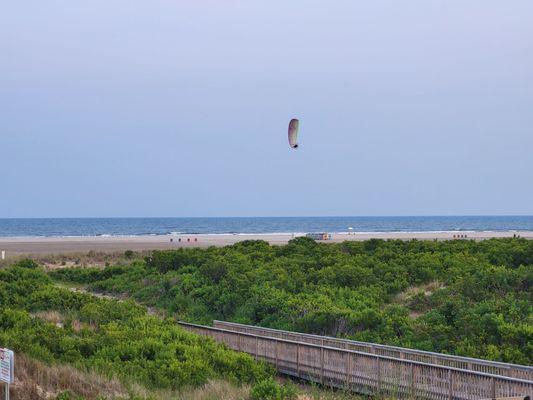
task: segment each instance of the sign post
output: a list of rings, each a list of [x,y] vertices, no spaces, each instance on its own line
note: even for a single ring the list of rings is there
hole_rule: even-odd
[[[9,400],[9,385],[13,383],[14,379],[14,354],[12,350],[0,348],[0,382],[5,383],[5,400]]]

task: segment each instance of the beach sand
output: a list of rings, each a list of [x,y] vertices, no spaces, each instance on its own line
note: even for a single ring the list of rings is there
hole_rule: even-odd
[[[6,258],[26,254],[51,254],[94,251],[103,252],[113,252],[129,250],[137,251],[159,249],[173,249],[178,248],[220,246],[230,245],[245,240],[264,240],[274,245],[280,245],[285,244],[297,235],[289,234],[200,234],[196,235],[121,236],[107,237],[100,236],[96,237],[0,237],[0,251],[5,251]],[[491,238],[512,237],[519,234],[521,238],[533,239],[533,231],[481,232],[470,231],[452,232],[370,232],[332,233],[332,239],[325,242],[359,241],[375,238],[379,239],[424,240],[453,240],[455,235],[466,235],[466,239],[482,240]]]

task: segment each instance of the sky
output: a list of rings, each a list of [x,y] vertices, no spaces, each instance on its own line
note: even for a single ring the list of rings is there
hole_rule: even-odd
[[[529,0],[409,0],[338,1],[150,0],[35,1],[23,0],[2,3],[0,14],[0,217],[226,216],[441,215],[533,215],[533,2]],[[286,140],[289,119],[300,118],[300,148],[291,151]]]

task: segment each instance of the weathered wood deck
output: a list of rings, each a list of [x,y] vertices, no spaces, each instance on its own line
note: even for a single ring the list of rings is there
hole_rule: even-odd
[[[209,337],[226,344],[229,348],[247,353],[274,365],[280,373],[363,394],[380,394],[403,398],[421,398],[439,400],[470,400],[529,395],[533,394],[533,381],[529,379],[520,379],[507,376],[414,360],[355,350],[332,345],[336,339],[311,335],[314,341],[317,337],[325,342],[311,343],[311,338],[299,337],[294,340],[275,336],[290,332],[272,330],[263,333],[260,328],[254,333],[241,331],[247,325],[234,324],[233,329],[220,328],[222,322],[217,322],[218,327],[210,327],[180,322],[181,326],[190,331]]]
[[[491,361],[473,358],[457,356],[379,344],[335,338],[267,328],[222,321],[214,321],[213,326],[217,328],[291,340],[346,349],[414,361],[457,368],[527,380],[533,380],[533,367],[521,365]]]

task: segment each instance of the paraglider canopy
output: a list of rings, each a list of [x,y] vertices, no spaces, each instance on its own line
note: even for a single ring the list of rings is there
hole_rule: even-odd
[[[297,119],[291,119],[288,129],[288,138],[290,147],[294,149],[298,148],[297,138],[298,134],[299,124],[299,120]]]

